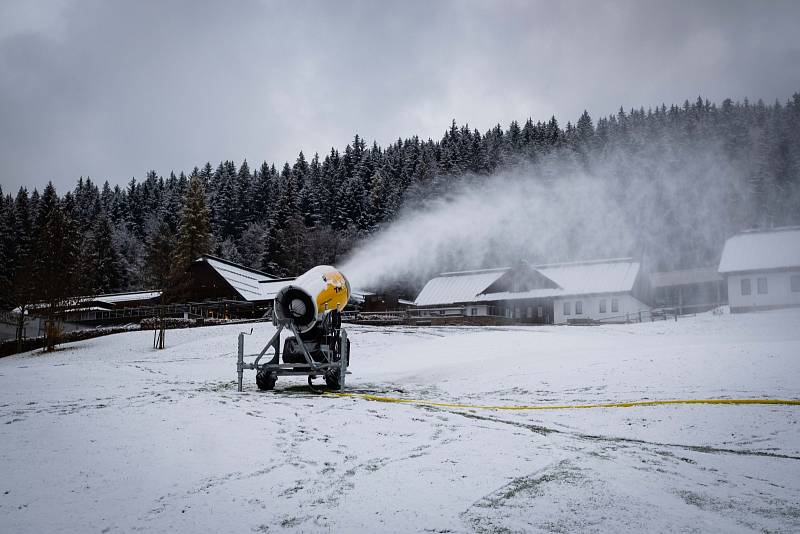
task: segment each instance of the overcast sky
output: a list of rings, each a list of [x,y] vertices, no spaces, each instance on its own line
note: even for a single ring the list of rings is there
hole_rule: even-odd
[[[182,1],[0,0],[0,183],[6,193],[23,185],[41,188],[50,179],[63,194],[81,175],[120,184],[154,169],[162,175],[225,159],[250,163],[294,161],[301,148],[307,155],[345,146],[355,133],[384,145],[401,136],[440,137],[452,118],[484,131],[499,122],[505,126],[513,119],[545,120],[554,114],[563,125],[587,109],[594,118],[625,108],[684,102],[688,98],[785,100],[800,89],[800,2],[677,2],[429,1],[299,2],[243,1],[219,2]]]

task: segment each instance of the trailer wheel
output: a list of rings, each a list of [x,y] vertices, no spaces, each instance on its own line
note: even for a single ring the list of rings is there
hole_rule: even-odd
[[[327,388],[333,390],[341,390],[340,376],[340,372],[337,368],[337,370],[328,372],[324,376]]]
[[[271,373],[262,371],[258,371],[256,375],[256,382],[258,389],[263,391],[275,389],[274,388],[277,378],[273,377]]]
[[[337,359],[342,367],[328,371],[324,376],[328,389],[335,390],[339,390],[343,389],[342,370],[346,370],[349,363],[350,345],[350,341],[347,337],[346,331],[342,330],[339,338],[336,343],[337,352],[339,355]]]

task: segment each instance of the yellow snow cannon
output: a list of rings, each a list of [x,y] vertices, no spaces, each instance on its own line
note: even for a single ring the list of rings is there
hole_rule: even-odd
[[[341,312],[347,304],[350,296],[350,286],[345,276],[332,266],[316,266],[279,291],[274,300],[274,307],[273,311],[276,322],[292,322],[302,334],[309,331],[331,311]]]
[[[295,279],[288,282],[275,296],[273,306],[273,323],[278,329],[252,363],[244,363],[244,332],[239,334],[238,360],[237,364],[238,390],[242,391],[243,369],[256,370],[256,384],[260,390],[273,390],[278,376],[297,375],[308,375],[308,384],[314,390],[313,379],[322,375],[329,389],[343,389],[349,361],[350,344],[345,330],[341,326],[342,312],[348,303],[350,295],[349,283],[343,273],[331,266],[317,266]],[[294,334],[286,338],[281,351],[281,333],[286,328]],[[270,349],[274,349],[267,363],[259,363]]]

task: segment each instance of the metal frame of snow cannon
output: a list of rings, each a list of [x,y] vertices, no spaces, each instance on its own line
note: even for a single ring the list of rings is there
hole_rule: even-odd
[[[313,379],[320,375],[326,376],[326,380],[330,385],[331,376],[338,371],[338,388],[344,389],[349,357],[349,343],[346,330],[341,327],[341,313],[336,309],[326,312],[320,324],[316,338],[311,341],[305,339],[292,319],[280,319],[273,312],[273,324],[277,325],[277,330],[252,362],[247,364],[244,360],[244,336],[253,333],[240,332],[238,339],[238,358],[237,362],[238,392],[242,392],[243,374],[244,369],[256,370],[259,389],[273,389],[278,376],[308,375],[308,384],[314,390]],[[281,355],[281,333],[285,328],[291,331],[305,359],[305,363],[280,363]],[[313,343],[318,343],[318,348],[314,351],[323,354],[323,361],[315,361],[307,345]],[[271,359],[265,363],[259,363],[271,347],[273,351]]]

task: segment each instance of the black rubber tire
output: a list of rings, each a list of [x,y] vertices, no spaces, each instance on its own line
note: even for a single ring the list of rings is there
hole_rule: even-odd
[[[276,382],[276,378],[272,377],[270,373],[266,372],[259,371],[256,375],[256,382],[258,389],[264,391],[269,390],[273,390],[275,386]]]
[[[341,386],[339,378],[340,378],[340,372],[337,368],[337,370],[326,373],[324,377],[326,384],[327,388],[331,390],[340,390]]]

